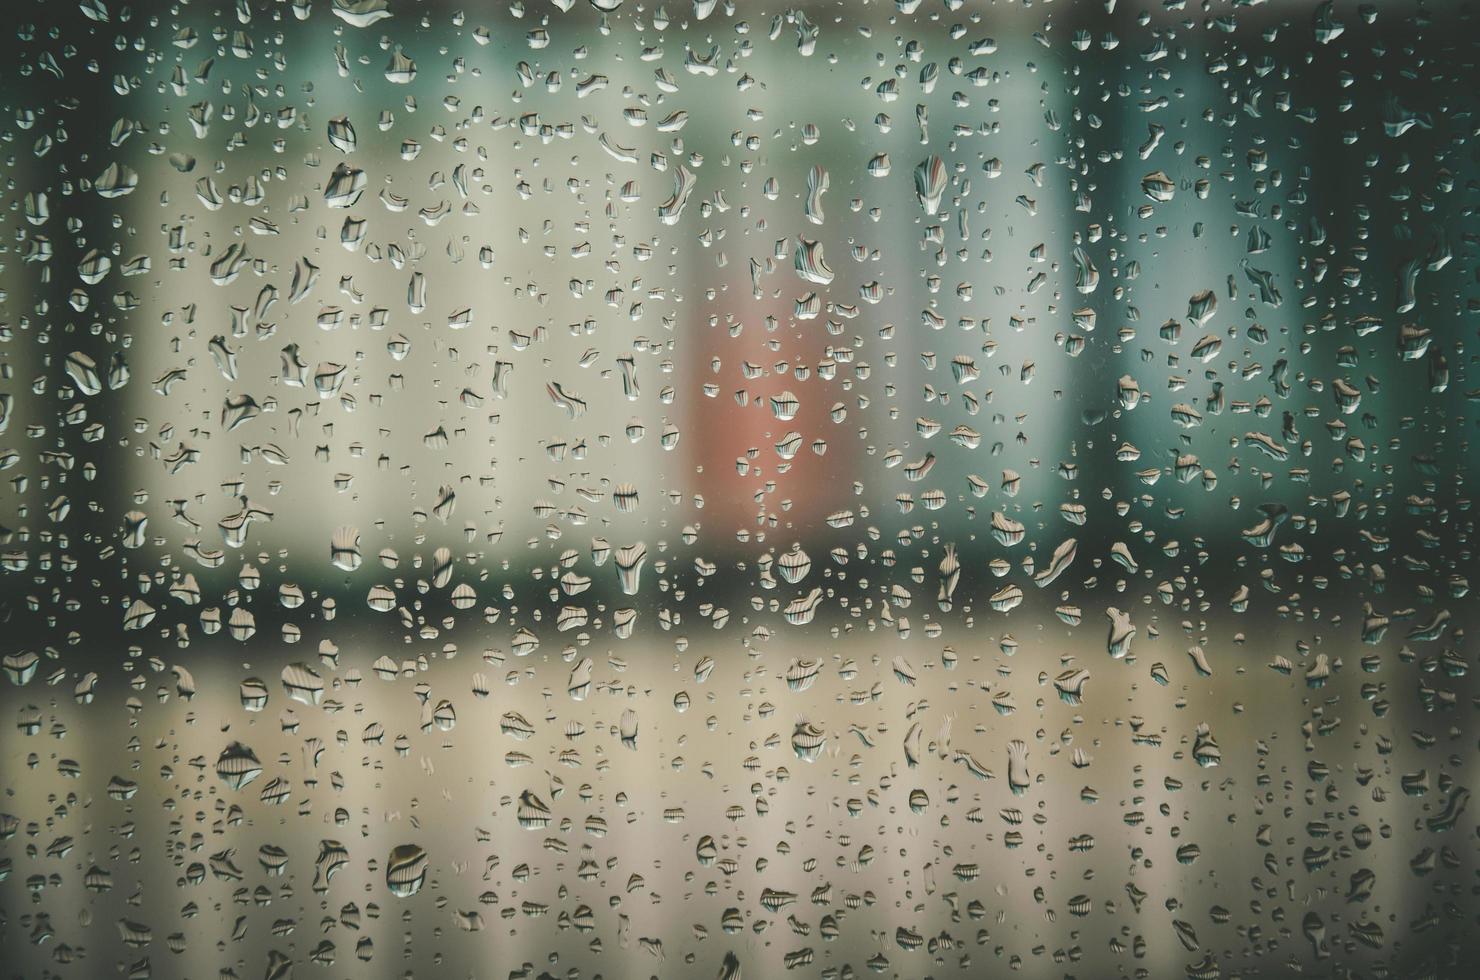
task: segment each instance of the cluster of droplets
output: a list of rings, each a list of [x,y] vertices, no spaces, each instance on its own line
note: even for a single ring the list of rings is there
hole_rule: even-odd
[[[1471,952],[1464,896],[1477,861],[1466,818],[1470,502],[1472,206],[1469,11],[1332,3],[1296,13],[1256,4],[998,4],[912,0],[754,10],[729,1],[516,0],[486,14],[397,0],[312,0],[156,10],[85,0],[23,9],[6,46],[6,252],[0,273],[0,470],[11,472],[0,509],[8,802],[0,810],[0,933],[26,975],[257,974],[405,959],[418,974],[494,961],[512,977],[815,971],[826,977],[1018,971],[1210,978],[1302,969],[1445,976]]]

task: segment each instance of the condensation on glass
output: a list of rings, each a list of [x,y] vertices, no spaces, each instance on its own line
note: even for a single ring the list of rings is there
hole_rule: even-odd
[[[1479,952],[1473,618],[1477,283],[1476,11],[1454,2],[849,0],[845,1],[12,0],[0,42],[0,939],[6,976],[163,978],[1044,977],[1463,976]]]

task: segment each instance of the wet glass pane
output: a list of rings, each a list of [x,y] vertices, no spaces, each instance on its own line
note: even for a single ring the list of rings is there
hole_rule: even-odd
[[[0,936],[5,976],[166,978],[1075,977],[1464,977],[1479,952],[1473,603],[1477,269],[1476,9],[1460,2],[850,0],[846,2],[307,0],[12,0],[0,45]]]

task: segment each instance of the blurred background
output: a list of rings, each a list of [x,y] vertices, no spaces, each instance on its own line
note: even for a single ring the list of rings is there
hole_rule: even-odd
[[[1474,213],[1473,15],[1467,4],[899,3],[688,4],[303,2],[25,3],[6,34],[0,528],[5,658],[0,932],[12,976],[567,976],[814,975],[1459,976],[1472,949],[1476,865],[1468,668]],[[550,813],[520,826],[526,792]]]

